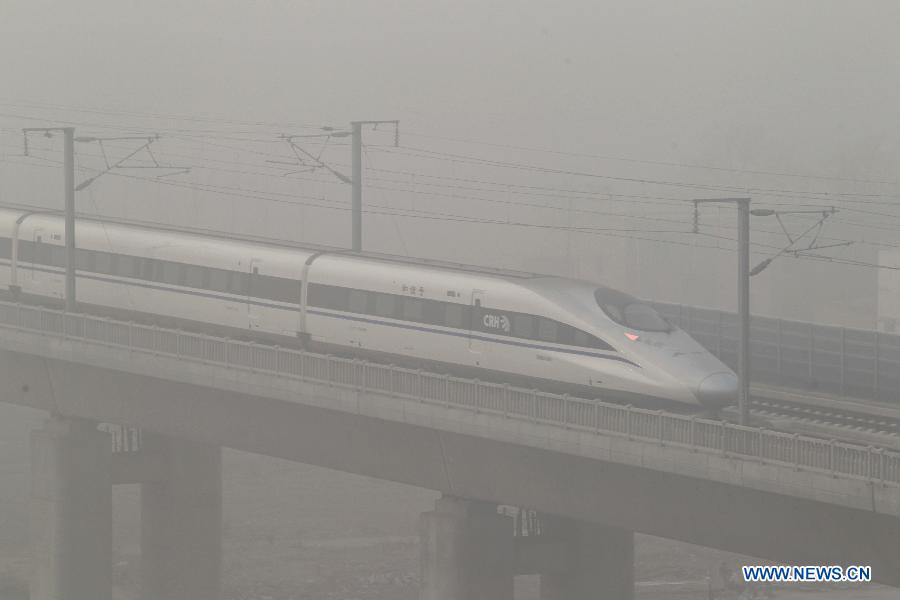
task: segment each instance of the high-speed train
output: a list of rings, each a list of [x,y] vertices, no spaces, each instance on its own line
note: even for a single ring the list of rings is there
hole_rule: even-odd
[[[77,301],[83,310],[243,337],[271,339],[282,345],[301,344],[310,348],[457,372],[487,380],[498,380],[598,397],[653,399],[713,410],[735,402],[738,386],[736,375],[688,335],[668,323],[652,307],[624,293],[584,281],[383,255],[264,243],[105,221],[79,219],[76,224]],[[65,254],[64,219],[56,214],[0,209],[0,285],[9,296],[27,302],[60,302],[64,293]]]

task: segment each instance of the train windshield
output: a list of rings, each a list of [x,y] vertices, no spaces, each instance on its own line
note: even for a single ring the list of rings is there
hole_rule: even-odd
[[[675,328],[669,323],[651,306],[625,293],[608,288],[600,287],[595,292],[595,298],[599,306],[610,319],[619,324],[639,331],[658,332],[669,332]]]

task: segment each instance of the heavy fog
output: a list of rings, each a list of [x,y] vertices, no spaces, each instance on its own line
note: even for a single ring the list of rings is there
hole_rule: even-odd
[[[694,204],[697,199],[748,197],[762,213],[751,218],[751,267],[773,258],[751,281],[751,311],[758,315],[893,333],[900,318],[900,77],[900,5],[892,0],[700,1],[334,1],[51,2],[0,0],[0,205],[63,209],[63,148],[61,135],[23,134],[23,128],[75,127],[76,211],[86,215],[338,247],[351,245],[351,121],[398,120],[363,127],[363,249],[589,280],[653,301],[735,311],[737,302],[737,216],[734,204]],[[280,494],[291,494],[299,512],[306,497],[316,507],[298,527],[324,565],[336,548],[357,552],[384,543],[386,559],[371,569],[382,574],[409,559],[415,511],[429,509],[434,493],[242,455],[226,454],[226,518],[236,537],[263,528],[274,554],[294,552],[279,528],[291,505]],[[0,436],[23,460],[10,460],[11,483],[0,481],[0,533],[17,552],[28,537],[15,524],[27,508],[27,442],[23,431],[40,420],[3,404],[10,426]],[[321,540],[341,525],[330,498],[373,494],[372,525],[362,516],[335,547]],[[132,552],[136,496],[121,496],[118,551]],[[408,584],[406,571],[368,581],[369,590]],[[638,548],[650,561],[674,549],[658,540]],[[317,593],[332,593],[339,584],[310,571]],[[3,574],[20,571],[19,558],[0,562],[0,600],[4,599]],[[279,598],[283,590],[241,589],[246,598]],[[719,554],[691,547],[703,564],[718,564]],[[303,476],[318,482],[314,493],[294,484]],[[253,550],[266,557],[265,540],[252,539]],[[269,485],[278,499],[253,494]],[[244,563],[247,580],[264,577]],[[241,474],[240,484],[227,479],[230,467]]]
[[[898,140],[895,3],[800,2],[484,3],[351,2],[173,3],[127,6],[114,3],[41,4],[5,1],[2,11],[3,153],[0,199],[54,206],[57,173],[45,163],[23,160],[20,127],[71,123],[79,136],[160,133],[152,151],[163,163],[192,167],[189,174],[121,170],[115,174],[149,177],[153,182],[106,176],[78,196],[79,209],[341,245],[348,241],[347,187],[323,169],[292,174],[293,152],[278,134],[314,135],[320,126],[345,127],[351,120],[400,119],[400,148],[391,148],[393,133],[366,133],[367,182],[366,247],[393,253],[439,257],[603,280],[653,299],[726,307],[733,306],[733,252],[733,211],[721,207],[701,211],[700,235],[691,235],[693,211],[686,199],[737,194],[751,196],[755,205],[785,209],[839,209],[824,225],[818,243],[854,243],[779,260],[752,285],[755,308],[760,313],[872,328],[876,320],[876,268],[827,264],[825,258],[879,264],[878,249],[890,249]],[[789,244],[774,218],[756,218],[754,226],[754,264]],[[334,138],[321,155],[324,162],[349,173],[348,140]],[[78,144],[79,164],[87,175],[100,166],[97,144]],[[816,222],[815,215],[785,215],[788,230],[797,234]],[[109,141],[109,156],[118,160],[141,144]],[[37,140],[34,153],[60,159],[60,145]],[[315,156],[322,150],[323,137],[296,140]],[[818,284],[814,307],[797,295]],[[507,168],[482,161],[512,162],[529,168]],[[560,229],[507,225],[494,222],[552,225]],[[148,164],[143,152],[130,164]]]

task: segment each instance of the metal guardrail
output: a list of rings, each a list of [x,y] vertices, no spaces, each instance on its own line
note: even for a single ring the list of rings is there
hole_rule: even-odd
[[[751,378],[758,382],[855,398],[900,404],[900,335],[808,323],[753,315],[751,319]],[[683,329],[732,368],[736,368],[737,360],[739,323],[736,313],[676,304],[653,303],[662,315]]]
[[[0,302],[0,327],[89,342],[134,353],[171,356],[178,359],[272,374],[277,376],[387,394],[412,401],[497,415],[581,431],[616,436],[779,465],[886,484],[900,484],[900,453],[882,449],[748,427],[721,422],[496,384],[364,361],[209,336],[201,334],[48,309],[42,307]]]

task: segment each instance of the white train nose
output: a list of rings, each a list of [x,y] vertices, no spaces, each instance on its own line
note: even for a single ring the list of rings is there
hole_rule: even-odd
[[[702,380],[698,386],[696,393],[699,402],[705,406],[718,408],[730,405],[736,402],[738,397],[739,383],[737,378],[732,372],[719,372],[708,376]]]

